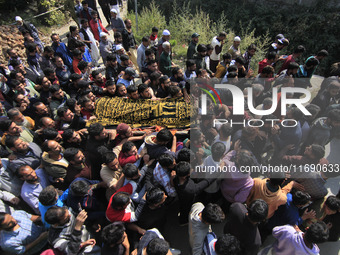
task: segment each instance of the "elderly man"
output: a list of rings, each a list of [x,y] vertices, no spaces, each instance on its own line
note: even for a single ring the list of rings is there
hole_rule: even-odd
[[[238,36],[237,36],[234,38],[233,45],[231,45],[228,51],[228,53],[232,55],[232,59],[236,59],[236,57],[241,56],[240,46],[241,40],[242,39]]]
[[[38,46],[42,53],[43,49],[43,44],[40,39],[39,37],[39,33],[35,26],[33,24],[26,22],[24,22],[20,16],[16,16],[15,19],[17,26],[19,30],[23,35],[28,32],[30,35],[34,40],[34,41]]]
[[[28,165],[24,165],[20,167],[19,166],[18,172],[17,170],[19,176],[24,182],[24,183],[21,189],[21,196],[24,201],[33,209],[36,214],[40,214],[39,207],[39,200],[38,198],[41,191],[49,185],[49,180],[48,182],[47,176],[43,170],[44,169],[39,169],[35,170],[33,169]]]
[[[40,221],[40,216],[34,215],[29,214],[24,211],[18,210],[11,215],[6,213],[0,213],[0,245],[5,253],[16,254],[22,254],[24,253],[28,255],[35,254],[40,254],[40,252],[44,247],[47,243],[48,232],[44,232],[43,227],[35,224]]]
[[[8,116],[10,120],[14,121],[16,125],[27,128],[31,130],[34,128],[35,124],[34,120],[27,116],[25,116],[16,108],[12,108],[7,112],[7,116]]]
[[[158,59],[161,55],[163,51],[163,46],[162,46],[164,42],[169,42],[171,36],[170,31],[165,29],[165,31],[164,29],[162,33],[162,37],[158,42],[157,49],[158,53],[157,57]]]
[[[161,53],[159,63],[159,70],[165,75],[169,76],[169,78],[172,74],[171,69],[172,68],[177,66],[172,62],[171,57],[171,46],[169,42],[164,42],[162,45],[164,51]]]
[[[107,56],[111,54],[112,54],[113,41],[109,39],[108,38],[108,34],[104,32],[101,32],[100,35],[100,43],[99,45],[100,53],[102,57],[104,64],[105,64],[107,60]]]
[[[122,33],[125,28],[125,26],[124,22],[118,15],[118,11],[115,9],[111,9],[110,13],[111,15],[111,27],[114,32],[120,32]]]

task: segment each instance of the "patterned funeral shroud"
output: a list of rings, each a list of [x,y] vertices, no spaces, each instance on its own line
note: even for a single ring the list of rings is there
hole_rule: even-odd
[[[96,114],[97,119],[89,121],[87,125],[98,122],[104,126],[117,125],[124,122],[134,128],[140,127],[161,126],[169,128],[182,128],[190,126],[190,103],[185,102],[183,98],[177,99],[173,98],[157,100],[131,100],[133,99],[115,97],[115,98],[103,97],[96,100],[95,116]]]

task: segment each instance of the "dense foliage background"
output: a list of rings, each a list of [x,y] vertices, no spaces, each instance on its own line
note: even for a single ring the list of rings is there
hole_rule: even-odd
[[[260,1],[250,2],[245,0],[241,1],[191,0],[190,2],[183,0],[158,0],[157,4],[162,17],[161,25],[165,22],[176,40],[180,44],[189,39],[193,31],[197,32],[201,34],[201,42],[205,43],[212,35],[223,29],[233,34],[227,39],[230,39],[235,34],[240,35],[242,39],[242,50],[244,51],[250,42],[257,44],[261,51],[265,49],[278,33],[284,34],[291,42],[287,50],[288,54],[296,46],[300,44],[304,45],[307,51],[303,57],[306,58],[322,49],[328,50],[330,55],[321,65],[318,69],[319,74],[324,74],[331,64],[340,61],[340,42],[339,38],[340,30],[340,9],[334,5],[332,0],[316,0],[314,5],[309,7],[305,6],[288,4],[284,1],[280,3],[268,1]],[[143,16],[143,11],[153,5],[153,0],[138,0],[138,9],[141,16]],[[147,29],[142,31],[149,35],[153,23],[148,23]],[[129,10],[134,10],[134,0],[129,0]],[[140,27],[145,26],[140,23]],[[250,41],[248,37],[254,40]]]
[[[67,21],[69,17],[74,15],[74,0],[0,0],[0,24],[8,25],[14,23],[14,17],[18,15],[22,17],[24,20],[28,20],[35,25],[50,26],[61,24],[63,24]],[[52,12],[37,18],[33,18],[33,16],[52,10],[63,5],[66,6],[65,7]]]

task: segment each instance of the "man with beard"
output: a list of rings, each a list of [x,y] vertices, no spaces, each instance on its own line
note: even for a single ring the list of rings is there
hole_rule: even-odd
[[[0,121],[0,129],[3,133],[1,140],[2,145],[6,144],[5,143],[5,140],[7,136],[20,136],[20,138],[26,142],[33,142],[34,136],[33,132],[27,128],[18,126],[16,123],[11,120],[4,120]]]
[[[118,73],[119,75],[118,68],[118,64],[116,56],[113,54],[108,54],[106,58],[106,71],[105,76],[108,82],[110,80],[116,81],[118,78]]]
[[[184,80],[187,81],[188,81],[195,78],[196,76],[197,78],[196,69],[196,64],[194,60],[187,60],[186,63],[186,70],[184,74]]]
[[[137,44],[132,31],[132,24],[131,20],[127,19],[124,22],[126,27],[125,28],[122,32],[123,46],[127,53],[128,52],[129,52],[131,48],[133,49],[137,49]]]
[[[154,59],[147,62],[146,67],[147,68],[143,68],[142,71],[143,80],[146,81],[149,79],[152,73],[156,72],[160,74],[162,73],[158,70],[158,62]]]
[[[7,136],[6,139],[5,143],[8,148],[12,151],[15,158],[9,162],[8,169],[10,169],[15,174],[18,168],[18,167],[25,164],[25,165],[29,165],[34,169],[35,169],[39,167],[41,162],[41,156],[42,152],[40,148],[37,144],[24,142],[19,136]]]
[[[53,60],[53,62],[56,67],[55,71],[61,87],[64,88],[66,88],[69,82],[69,81],[71,74],[71,73],[67,65],[65,65],[63,60],[60,56],[56,56]]]
[[[48,104],[50,99],[51,99],[51,95],[50,88],[52,85],[51,81],[46,77],[44,76],[39,76],[37,79],[36,84],[40,86],[41,86],[40,95],[39,99],[41,99],[39,100],[45,104]]]
[[[124,21],[125,25],[125,28],[122,32],[123,46],[130,58],[136,68],[138,68],[137,57],[137,50],[138,46],[133,33],[132,30],[132,24],[131,20],[128,19]]]
[[[35,72],[31,69],[23,65],[19,60],[14,59],[10,61],[10,65],[12,66],[14,70],[23,74],[25,78],[26,78],[34,82],[35,82],[36,78],[38,77]]]
[[[168,89],[171,83],[170,78],[166,75],[165,75],[160,78],[160,86],[158,90],[157,91],[156,96],[159,98],[166,98],[169,94],[169,93]]]
[[[92,79],[94,82],[94,84],[92,84],[102,88],[105,88],[106,79],[102,74],[102,73],[97,70],[96,70],[94,71],[93,71],[91,75],[92,75]]]
[[[170,78],[171,82],[178,83],[182,82],[183,80],[184,82],[184,74],[183,69],[180,68],[180,67],[176,67],[172,69],[172,76]]]
[[[177,66],[172,62],[171,55],[171,46],[169,42],[164,42],[162,46],[163,47],[163,51],[160,56],[159,65],[159,70],[165,75],[171,76],[171,69]]]
[[[152,89],[146,84],[141,84],[140,86],[139,84],[138,90],[139,96],[140,94],[140,99],[152,99],[153,95],[152,94]]]
[[[27,129],[31,130],[34,128],[35,124],[35,123],[30,117],[26,116],[25,116],[16,108],[11,108],[7,113],[8,118],[14,122],[15,122],[15,124],[21,127],[27,128]]]
[[[4,252],[14,254],[22,254],[24,253],[29,255],[34,254],[40,254],[40,252],[47,243],[48,232],[43,232],[44,228],[36,224],[41,218],[37,215],[33,215],[29,214],[21,210],[17,210],[12,215],[5,213],[0,213],[0,244]]]
[[[86,145],[87,131],[88,130],[84,129],[77,131],[73,129],[66,129],[62,135],[63,139],[63,147],[67,149],[68,148],[72,147],[79,148],[83,150],[85,150]]]
[[[118,51],[117,47],[118,45],[121,46],[122,49],[123,38],[122,37],[122,33],[120,32],[115,32],[114,35],[114,43],[112,47],[112,51],[117,54],[118,54],[117,51]],[[122,54],[126,53],[125,52],[125,51],[124,49]]]
[[[26,89],[33,93],[36,89],[35,87],[36,87],[35,83],[30,80],[31,79],[26,78],[24,73],[20,71],[16,70],[12,70],[10,74],[10,79],[12,80],[16,80],[23,84],[25,84]],[[35,78],[37,79],[39,77]],[[35,81],[36,83],[36,79]]]
[[[95,117],[94,113],[95,107],[95,103],[86,96],[84,96],[80,98],[78,102],[81,106],[82,107],[81,112],[82,115],[84,120],[90,120],[94,118]]]
[[[44,152],[42,155],[42,165],[45,170],[45,171],[47,175],[48,173],[50,181],[52,178],[55,183],[63,182],[67,172],[67,168],[69,164],[67,160],[64,157],[62,153],[63,149],[61,145],[57,142],[53,140],[48,140],[43,143],[42,148]]]
[[[109,24],[111,23],[111,27],[114,32],[123,32],[124,28],[125,30],[125,25],[123,20],[120,18],[116,9],[111,9],[110,13],[111,17]]]
[[[85,127],[86,123],[81,116],[79,116],[73,113],[67,106],[63,106],[58,109],[57,114],[61,122],[60,123],[60,127],[63,131],[64,130],[68,128],[73,128],[77,130],[81,129]]]
[[[53,85],[50,87],[51,97],[50,108],[52,112],[54,117],[58,116],[57,115],[57,110],[61,105],[62,104],[66,102],[66,100],[70,98],[58,85]]]
[[[39,100],[36,98],[30,98],[30,99],[26,96],[22,94],[15,94],[13,97],[14,102],[14,106],[18,107],[21,112],[26,116],[31,116],[29,117],[34,118],[34,112],[31,106]]]
[[[194,59],[196,66],[196,73],[201,69],[206,69],[206,63],[204,59],[204,58],[206,55],[207,51],[207,47],[203,44],[199,44],[197,47],[197,52],[198,53],[194,54]]]
[[[69,165],[67,169],[67,174],[65,178],[65,183],[64,181],[65,186],[69,186],[76,178],[80,177],[85,178],[90,180],[92,179],[91,172],[91,165],[86,160],[86,158],[82,151],[78,148],[71,147],[67,149],[66,149],[64,153],[65,160],[66,159],[69,163]]]
[[[61,42],[59,35],[55,33],[51,34],[52,46],[55,52],[55,56],[56,55],[60,56],[65,64],[70,68],[72,68],[72,56],[69,50],[63,42]]]
[[[99,47],[101,56],[103,60],[104,64],[106,64],[106,59],[108,55],[112,53],[113,42],[112,40],[108,38],[108,34],[104,32],[101,32],[100,35],[100,42]]]
[[[51,114],[49,109],[45,104],[41,102],[38,102],[34,104],[33,105],[32,109],[33,108],[35,116],[35,120],[36,125],[38,124],[41,118],[46,117],[51,117]]]
[[[41,191],[49,185],[49,182],[45,173],[43,169],[40,169],[40,168],[36,170],[32,169],[29,165],[24,165],[20,167],[19,167],[18,171],[17,171],[20,178],[24,181],[23,185],[21,189],[21,196],[24,201],[33,209],[36,214],[40,214],[39,209],[39,200],[38,198]]]
[[[189,45],[187,52],[187,60],[192,59],[193,59],[194,54],[197,53],[197,45],[199,40],[199,36],[201,36],[197,33],[194,33],[192,36],[192,40]]]
[[[53,64],[52,60],[54,56],[54,49],[50,46],[46,46],[42,55],[41,59],[39,59],[39,63],[41,67],[46,68],[53,68],[51,69],[55,70],[55,66]]]

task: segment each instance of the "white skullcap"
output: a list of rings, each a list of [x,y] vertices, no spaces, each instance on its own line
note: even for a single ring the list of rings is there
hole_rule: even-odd
[[[163,31],[162,35],[167,36],[171,35],[170,34],[170,31],[168,30],[163,30]]]
[[[16,16],[15,19],[15,21],[22,21],[22,18],[20,16]]]
[[[121,44],[117,44],[119,45],[116,45],[115,50],[118,51],[124,48],[123,47]]]
[[[168,46],[169,47],[172,45],[170,43],[166,41],[166,42],[163,43],[162,46],[164,48]]]
[[[237,37],[234,37],[234,41],[239,42],[241,41],[241,38],[239,36],[235,36]]]
[[[101,32],[100,35],[100,37],[103,37],[109,35],[107,33],[103,32]]]
[[[117,14],[118,13],[116,9],[113,8],[109,11],[115,13]]]

